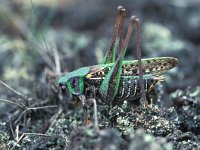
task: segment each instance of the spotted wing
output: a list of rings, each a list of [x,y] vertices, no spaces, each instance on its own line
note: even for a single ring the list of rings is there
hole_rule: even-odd
[[[143,73],[144,77],[146,75],[153,75],[160,74],[175,67],[178,63],[178,61],[176,58],[170,57],[156,57],[158,58],[154,58],[142,59]],[[92,66],[91,69],[86,77],[86,78],[99,80],[104,79],[105,76],[109,71],[112,67],[113,63],[109,63],[111,64],[98,65]],[[138,66],[138,62],[137,60],[134,60],[130,61],[124,61],[122,67],[122,72],[121,77],[130,77],[139,76]]]

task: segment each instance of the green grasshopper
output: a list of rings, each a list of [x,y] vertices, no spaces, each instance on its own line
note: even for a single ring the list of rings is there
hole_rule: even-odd
[[[121,6],[119,6],[114,29],[111,46],[109,50],[106,55],[104,62],[102,64],[84,67],[68,73],[58,79],[57,82],[63,94],[68,90],[71,94],[79,99],[85,105],[86,95],[85,97],[87,91],[90,87],[94,87],[95,95],[99,97],[102,101],[109,105],[117,101],[132,100],[138,97],[142,97],[144,103],[147,104],[146,96],[145,93],[151,91],[155,85],[155,84],[164,79],[160,74],[176,66],[178,62],[177,58],[169,57],[160,57],[144,59],[141,59],[140,40],[140,32],[139,19],[133,16],[131,17],[130,22],[126,36],[125,40],[123,40],[123,29],[125,17],[125,9]],[[124,60],[125,53],[134,27],[136,27],[136,48],[137,52],[138,60],[134,60],[128,61]],[[119,33],[119,43],[117,46],[117,37]]]

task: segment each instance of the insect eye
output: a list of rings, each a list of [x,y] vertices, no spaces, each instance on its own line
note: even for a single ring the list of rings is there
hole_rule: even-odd
[[[68,87],[69,85],[70,87],[71,92],[75,95],[78,95],[82,93],[83,92],[84,86],[83,79],[77,76],[76,76],[72,78],[71,77],[68,83]]]
[[[72,79],[72,85],[74,86],[76,82],[76,79]]]
[[[73,88],[76,88],[78,85],[78,81],[79,81],[78,77],[75,77],[71,79],[70,83]]]

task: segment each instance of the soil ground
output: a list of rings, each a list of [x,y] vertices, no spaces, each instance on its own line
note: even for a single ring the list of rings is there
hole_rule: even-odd
[[[51,2],[46,0],[23,0],[13,1],[1,0],[0,5],[0,108],[0,149],[90,149],[103,149],[108,150],[129,149],[168,150],[172,149],[189,150],[200,149],[200,58],[200,34],[199,1],[195,0],[188,1],[184,0],[168,1],[151,0],[118,2],[103,0],[94,1],[90,0],[60,0]],[[81,105],[75,105],[73,100],[68,96],[63,96],[54,85],[57,78],[63,74],[85,66],[95,65],[101,62],[106,52],[109,48],[116,15],[116,9],[118,5],[122,5],[126,8],[127,16],[125,27],[126,32],[130,15],[136,15],[141,20],[142,54],[143,58],[169,56],[178,58],[179,62],[178,66],[164,74],[165,80],[156,86],[151,94],[152,103],[151,107],[144,108],[139,104],[125,101],[108,109],[104,103],[97,103],[99,128],[98,130],[94,124],[93,116],[93,107],[91,106],[87,114],[91,116],[91,123],[85,123],[84,110]],[[126,60],[136,59],[134,35],[127,49]]]

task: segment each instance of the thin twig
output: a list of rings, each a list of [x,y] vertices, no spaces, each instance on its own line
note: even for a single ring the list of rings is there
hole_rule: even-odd
[[[26,134],[23,133],[15,144],[11,149],[12,150],[16,147],[16,146],[21,140],[24,136]]]
[[[51,108],[55,108],[59,106],[57,105],[52,105],[48,106],[34,107],[26,108],[26,110],[24,111],[33,110],[44,109]],[[16,103],[9,100],[4,99],[0,98],[0,101],[3,101],[4,102],[13,104],[21,108],[25,108],[24,107]]]
[[[5,83],[1,80],[0,81],[1,85],[2,84],[16,94],[25,99],[26,99],[28,98],[21,93],[17,91]]]
[[[0,98],[0,101],[8,103],[13,104],[21,108],[25,108],[24,107],[10,100]]]
[[[51,105],[50,106],[46,106],[36,107],[32,107],[26,109],[28,110],[36,110],[41,109],[54,108],[58,107],[58,105]]]
[[[17,123],[27,111],[31,110],[35,110],[42,109],[55,108],[59,106],[56,105],[50,105],[52,106],[47,106],[35,107],[31,107],[24,110],[17,119],[16,121],[15,119],[15,124],[17,124]]]
[[[25,135],[35,135],[49,137],[56,136],[60,136],[58,135],[50,135],[38,133],[22,133],[22,134],[18,140],[15,144],[11,149],[12,150],[16,147],[16,146],[21,140]]]
[[[34,103],[30,106],[35,107],[40,105],[41,106],[47,104],[49,101],[49,99],[45,99],[47,100],[40,101],[39,103]]]
[[[9,124],[10,128],[13,138],[15,137],[15,135],[11,122],[11,116],[10,115],[8,116],[9,120]]]
[[[16,139],[18,142],[19,138],[19,125],[17,125],[16,128],[15,132],[16,130]]]
[[[50,118],[50,122],[52,122],[58,118],[61,113],[62,113],[63,109],[62,107],[59,107],[58,112],[55,114]]]
[[[60,115],[62,113],[63,109],[62,107],[59,107],[58,112],[53,115],[50,119],[49,122],[50,124],[48,128],[52,128],[51,127],[54,123],[56,120]]]
[[[14,124],[17,124],[18,121],[19,123],[19,121],[22,117],[27,111],[27,109],[23,111],[20,115],[14,122]]]
[[[0,79],[0,83],[13,92],[19,96],[27,102],[28,106],[30,106],[30,104],[27,96],[24,95],[11,87],[1,80]],[[25,106],[20,102],[22,107],[26,107]]]
[[[22,134],[29,135],[36,135],[41,136],[50,137],[54,135],[50,135],[39,133],[24,133]]]
[[[61,73],[60,61],[58,52],[56,48],[53,48],[53,53],[55,64],[55,68],[57,76],[58,74],[62,74]]]

